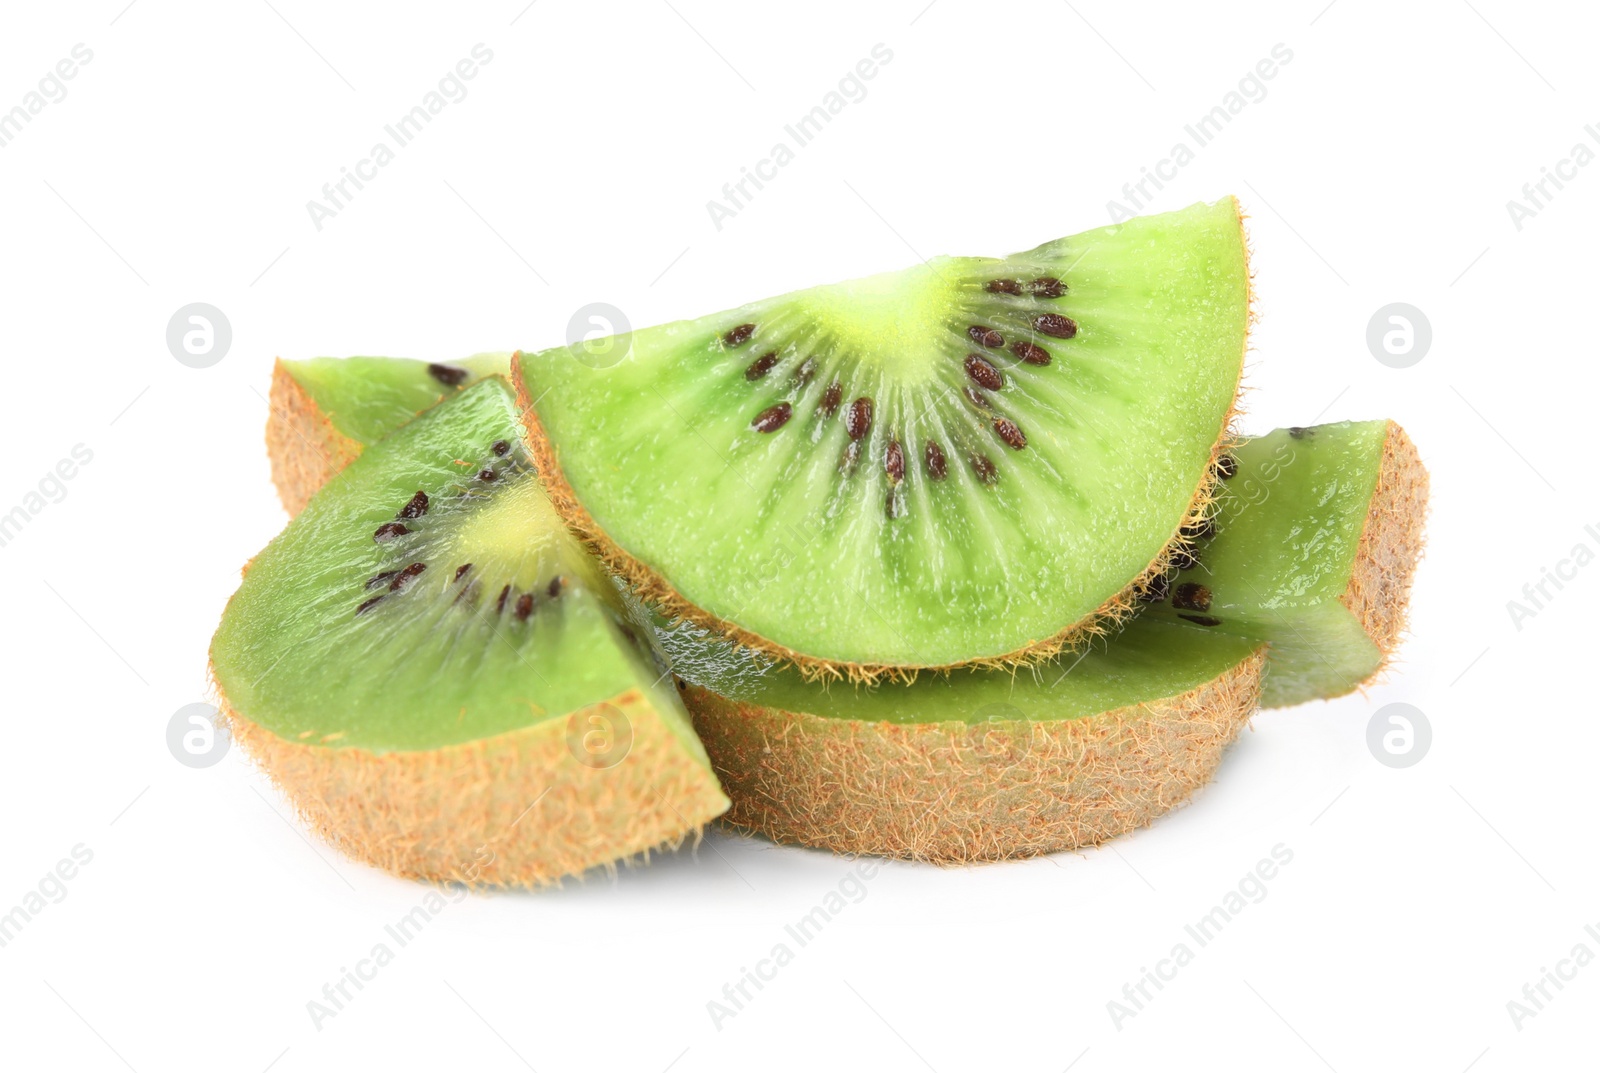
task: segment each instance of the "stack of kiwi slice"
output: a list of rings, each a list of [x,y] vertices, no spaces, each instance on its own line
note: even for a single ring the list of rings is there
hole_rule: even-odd
[[[1255,710],[1355,691],[1382,671],[1400,638],[1426,507],[1427,475],[1407,435],[1391,421],[1330,424],[1241,439],[1232,426],[1252,306],[1238,204],[1229,199],[1056,240],[1012,258],[938,258],[902,272],[812,289],[587,345],[432,364],[393,357],[278,362],[267,435],[276,486],[293,521],[251,564],[212,644],[213,677],[235,735],[321,834],[353,856],[406,876],[533,887],[694,837],[713,817],[781,842],[943,863],[1007,859],[1091,845],[1151,822],[1202,787]]]

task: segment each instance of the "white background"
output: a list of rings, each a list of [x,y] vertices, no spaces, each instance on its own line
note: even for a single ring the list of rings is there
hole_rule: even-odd
[[[0,109],[8,109],[80,41],[94,58],[0,153],[0,334],[13,401],[1,422],[0,514],[18,504],[79,443],[94,457],[0,554],[6,683],[0,912],[18,902],[80,842],[94,858],[0,953],[0,1063],[12,1068],[289,1071],[358,1068],[1066,1070],[1183,1069],[1492,1070],[1593,1068],[1600,962],[1518,1026],[1506,1004],[1581,942],[1600,956],[1600,869],[1594,855],[1596,564],[1517,626],[1506,606],[1581,543],[1600,552],[1594,453],[1597,167],[1587,167],[1517,229],[1506,206],[1600,123],[1592,49],[1599,25],[1580,5],[1479,1],[1191,4],[907,2],[762,5],[701,0],[356,6],[111,0],[7,10],[0,36]],[[1001,253],[1107,222],[1108,205],[1281,42],[1293,59],[1153,202],[1161,210],[1236,191],[1250,213],[1260,307],[1245,429],[1391,415],[1412,432],[1433,472],[1431,540],[1402,662],[1368,695],[1259,716],[1193,805],[1100,851],[955,871],[893,863],[737,1016],[716,1026],[706,1008],[851,869],[831,856],[713,833],[699,851],[534,895],[471,896],[442,914],[336,1017],[315,1028],[306,1006],[426,894],[308,841],[264,779],[237,754],[194,771],[168,753],[164,729],[178,707],[204,699],[207,642],[239,567],[283,525],[261,441],[273,355],[403,354],[431,358],[560,342],[574,309],[608,300],[641,325],[947,253]],[[454,103],[319,232],[305,208],[480,41],[495,55]],[[894,56],[843,113],[719,232],[705,207],[881,41]],[[1138,1015],[1116,1024],[1106,1008],[1279,842],[1294,861]],[[214,368],[183,367],[164,343],[172,312],[196,300],[217,305],[232,323],[232,348]],[[1432,750],[1413,768],[1384,767],[1365,745],[1372,713],[1396,700],[1419,706],[1433,725]],[[1411,369],[1380,365],[1364,341],[1373,311],[1399,300],[1426,312],[1433,346]]]

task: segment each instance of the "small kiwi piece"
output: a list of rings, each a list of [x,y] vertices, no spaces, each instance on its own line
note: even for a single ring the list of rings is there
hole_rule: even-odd
[[[492,376],[457,393],[355,458],[254,560],[212,639],[211,664],[221,710],[234,736],[320,834],[350,856],[404,876],[490,885],[536,886],[687,838],[728,806],[654,643],[649,623],[632,614],[611,580],[560,523],[517,439],[514,398],[505,380]]]
[[[1394,421],[1376,420],[1280,429],[1237,446],[1222,463],[1223,482],[1209,515],[1191,529],[1193,555],[1163,578],[1161,595],[1143,613],[1187,628],[1229,634],[1270,644],[1269,669],[1263,688],[1263,706],[1280,707],[1345,695],[1375,680],[1388,665],[1404,632],[1412,577],[1422,554],[1429,485],[1428,473],[1413,442]]]
[[[436,403],[487,376],[508,373],[510,353],[482,353],[452,363],[433,363],[413,359],[380,357],[320,358],[275,361],[270,393],[267,441],[273,481],[286,511],[292,516],[302,510],[315,491],[358,456],[364,447],[382,438]]]
[[[1215,458],[1228,438],[1250,319],[1249,273],[1238,205],[1229,199],[1062,238],[1006,259],[941,257],[900,272],[792,293],[711,316],[630,332],[598,363],[587,348],[562,347],[513,360],[530,448],[558,510],[611,567],[653,603],[821,678],[913,677],[918,668],[1029,663],[1081,641],[1133,607],[1132,584],[1164,570],[1180,529],[1205,507]]]

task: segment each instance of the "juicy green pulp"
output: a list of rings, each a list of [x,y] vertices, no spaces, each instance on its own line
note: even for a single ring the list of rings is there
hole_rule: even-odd
[[[1259,643],[1240,638],[1176,628],[1170,624],[1136,619],[1109,641],[1085,652],[1017,671],[954,670],[948,675],[923,673],[909,686],[886,684],[871,688],[827,687],[803,681],[795,670],[774,666],[681,620],[657,631],[675,671],[683,679],[731,700],[781,711],[866,723],[928,724],[1074,720],[1181,695],[1215,680],[1251,656]]]
[[[1299,437],[1282,428],[1237,448],[1238,472],[1222,486],[1214,538],[1200,543],[1197,567],[1174,575],[1171,587],[1194,581],[1211,589],[1211,605],[1203,614],[1221,621],[1209,627],[1182,619],[1169,600],[1149,608],[1144,616],[1169,620],[1189,629],[1269,643],[1268,671],[1263,686],[1263,706],[1281,707],[1345,694],[1374,674],[1384,655],[1340,599],[1347,589],[1371,499],[1379,477],[1388,421],[1332,423],[1302,430]]]
[[[1236,205],[1231,199],[1060,239],[1008,260],[943,258],[900,274],[803,291],[721,314],[632,332],[611,365],[565,347],[524,356],[522,372],[567,481],[604,533],[702,610],[806,657],[851,662],[930,667],[1015,653],[1085,620],[1133,581],[1172,538],[1202,480],[1237,387],[1248,317],[1248,281]],[[1027,448],[1011,451],[960,397],[966,326],[977,321],[1044,346],[1054,360],[1043,369],[1009,360],[994,409],[1021,424]],[[1062,342],[986,313],[1006,301],[982,290],[989,278],[1057,275],[1070,289],[1047,308],[1078,321],[1077,337]],[[873,430],[855,473],[841,477],[845,412],[858,394],[875,399]],[[886,519],[888,436],[905,444],[904,514]],[[1000,471],[997,484],[982,485],[955,444],[979,443]],[[752,416],[781,399],[793,400],[794,417],[775,433],[753,431]],[[922,444],[939,438],[948,456],[948,477],[936,483],[925,475]],[[828,418],[817,405],[837,366],[846,387],[839,411]],[[779,349],[782,363],[755,384],[743,370],[768,349]],[[795,367],[814,355],[823,369],[803,390],[792,388]],[[758,325],[748,345],[727,347],[723,334],[745,321]]]
[[[485,353],[447,364],[467,370],[468,376],[459,388],[443,384],[428,372],[428,362],[412,359],[380,357],[318,358],[282,362],[291,377],[306,391],[340,434],[363,445],[374,443],[445,398],[487,376],[508,373],[510,353]]]
[[[678,697],[628,631],[648,637],[648,623],[631,622],[611,582],[561,525],[530,468],[507,469],[520,452],[499,460],[490,451],[496,440],[517,444],[516,402],[507,384],[496,376],[463,390],[369,449],[328,484],[250,566],[213,639],[211,654],[216,680],[234,711],[286,740],[383,752],[436,749],[526,728],[638,688],[693,755],[706,762]],[[364,586],[377,572],[404,566],[426,548],[427,571],[362,615],[355,609],[378,592]],[[414,532],[384,545],[372,538],[420,488],[433,500],[425,517],[406,523]],[[518,593],[539,587],[538,603],[525,623],[493,610],[502,579]],[[475,601],[452,602],[459,589],[476,577],[485,582]],[[500,466],[501,479],[487,483],[472,479],[484,464]],[[549,599],[542,587],[556,575],[565,580],[559,597]],[[459,584],[452,575],[466,561],[474,568]]]

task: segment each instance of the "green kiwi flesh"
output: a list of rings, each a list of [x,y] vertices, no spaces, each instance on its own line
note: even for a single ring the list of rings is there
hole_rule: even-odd
[[[560,523],[520,445],[513,397],[505,380],[493,376],[461,391],[360,454],[252,561],[212,640],[212,672],[234,734],[321,832],[352,855],[404,875],[533,886],[682,839],[727,805],[652,641],[649,624],[631,616],[608,577]]]
[[[514,362],[530,447],[556,507],[611,567],[655,603],[763,652],[795,662],[808,677],[906,677],[917,668],[1022,662],[1051,655],[1125,609],[1129,585],[1162,565],[1179,529],[1206,499],[1214,457],[1232,416],[1249,322],[1250,283],[1238,207],[1230,198],[1052,241],[1009,258],[941,257],[903,271],[784,295],[711,316],[640,330],[608,342],[528,353]]]
[[[1385,666],[1403,631],[1412,575],[1421,553],[1428,484],[1426,472],[1411,441],[1394,422],[1379,420],[1277,430],[1238,446],[1223,467],[1224,479],[1209,518],[1194,529],[1194,555],[1179,558],[1173,570],[1147,590],[1151,601],[1142,618],[1163,620],[1184,628],[1268,643],[1271,654],[1261,702],[1271,708],[1345,695],[1373,679]]]
[[[431,363],[414,359],[360,356],[344,358],[321,357],[280,362],[288,375],[318,402],[318,408],[339,434],[363,444],[371,444],[445,398],[489,375],[506,375],[511,355],[507,353],[484,353],[448,363]]]

